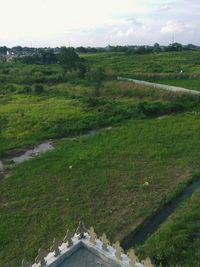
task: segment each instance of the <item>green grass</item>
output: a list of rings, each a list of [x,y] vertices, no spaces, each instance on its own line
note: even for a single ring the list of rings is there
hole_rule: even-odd
[[[55,150],[40,157],[24,163],[10,171],[9,175],[0,181],[0,266],[7,260],[10,267],[20,266],[22,258],[33,261],[40,247],[48,249],[55,236],[62,238],[67,228],[74,230],[79,220],[83,219],[88,226],[93,225],[99,235],[105,231],[112,240],[122,239],[136,229],[140,224],[180,190],[180,185],[189,181],[195,172],[199,172],[200,143],[199,138],[200,124],[199,97],[160,91],[126,82],[108,81],[101,84],[100,88],[95,88],[89,81],[79,79],[75,74],[65,75],[59,65],[46,65],[0,64],[0,157],[13,153],[15,149],[24,148],[46,139],[79,134],[88,130],[108,125],[116,126],[111,131],[99,133],[98,135],[74,141],[57,141],[57,146]],[[107,53],[84,55],[90,67],[104,66],[108,74],[163,82],[176,83],[185,87],[198,87],[200,52],[182,52],[180,53],[162,53],[146,55],[134,55],[128,56],[122,53]],[[34,93],[34,87],[39,84],[43,86],[44,92],[40,94]],[[178,263],[178,251],[172,252],[176,263]],[[150,250],[149,255],[155,258],[162,254],[152,255]],[[142,186],[146,181],[150,182],[148,187]],[[191,251],[185,256],[189,261]],[[182,68],[184,71],[183,76],[179,73]],[[186,228],[186,232],[190,233],[190,228]],[[141,254],[149,251],[145,248]],[[73,168],[69,169],[70,164]]]
[[[14,83],[20,85],[31,85],[35,83],[41,83],[45,84],[57,83],[60,81],[66,81],[67,77],[64,76],[61,67],[58,65],[31,65],[16,63],[3,63],[5,64],[0,64],[0,83],[4,87],[5,83]],[[2,87],[0,91],[4,91]]]
[[[120,76],[162,83],[170,85],[180,86],[185,87],[191,89],[200,90],[200,51],[189,51],[187,52],[176,52],[154,53],[143,55],[127,55],[124,53],[111,53],[89,54],[83,55],[84,58],[86,58],[91,66],[100,66],[106,68],[107,72],[116,76]],[[179,73],[182,69],[184,73]]]
[[[88,130],[118,123],[131,118],[145,118],[172,113],[182,112],[188,110],[192,110],[199,105],[199,99],[196,97],[185,96],[181,94],[174,94],[170,92],[164,92],[135,85],[129,82],[109,81],[101,85],[98,96],[95,96],[95,90],[92,86],[76,85],[69,83],[45,84],[43,94],[26,93],[18,91],[5,93],[0,96],[0,124],[1,128],[0,135],[0,156],[8,154],[13,150],[33,145],[45,139],[63,137],[80,134]],[[18,89],[24,85],[16,85]]]
[[[10,99],[0,106],[0,113],[3,126],[2,127],[0,143],[0,154],[4,154],[5,152],[13,149],[35,144],[42,140],[54,137],[67,136],[71,134],[77,133],[96,125],[91,121],[99,114],[84,111],[84,108],[79,101],[56,97],[48,97],[25,95],[15,95],[10,97]]]
[[[200,80],[188,79],[181,79],[173,80],[175,79],[169,80],[170,79],[166,80],[157,80],[154,82],[170,85],[181,87],[182,87],[194,90],[200,91]]]
[[[179,74],[180,70],[184,70],[184,74],[198,75],[199,77],[200,71],[200,51],[190,51],[186,52],[175,52],[155,53],[143,55],[127,55],[124,53],[109,53],[91,54],[81,55],[87,59],[92,66],[101,66],[107,69],[111,69],[116,71],[119,75],[123,75],[131,77],[137,74],[148,74],[152,73],[157,74],[161,73],[166,74]]]
[[[189,200],[185,201],[169,219],[161,226],[157,232],[148,239],[144,245],[140,247],[139,251],[143,254],[150,255],[155,261],[163,263],[163,266],[184,266],[186,267],[199,266],[200,258],[200,241],[199,237],[200,215],[200,190],[198,189],[192,196]]]
[[[83,138],[78,141],[63,141],[59,143],[57,149],[40,157],[24,163],[14,169],[12,173],[0,182],[0,234],[0,263],[4,263],[5,255],[10,266],[19,266],[22,258],[33,261],[39,247],[48,249],[54,237],[63,238],[66,228],[74,229],[81,217],[88,226],[93,225],[100,235],[104,230],[112,240],[121,239],[135,229],[138,225],[155,211],[165,200],[165,196],[176,188],[180,182],[184,182],[191,178],[193,173],[199,171],[200,143],[199,137],[200,125],[200,113],[184,115],[166,116],[161,119],[143,120],[134,120],[126,125],[117,127],[110,131],[88,138]],[[149,187],[142,186],[147,180],[149,183]],[[70,164],[73,168],[69,169]]]

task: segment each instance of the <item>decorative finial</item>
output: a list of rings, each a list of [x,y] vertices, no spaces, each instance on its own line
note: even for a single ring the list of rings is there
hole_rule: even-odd
[[[100,241],[101,240],[103,244],[102,245],[102,249],[106,251],[108,251],[108,250],[107,246],[111,244],[110,243],[108,239],[107,238],[105,233],[102,233],[104,234],[100,237]]]
[[[80,224],[79,225],[76,231],[76,232],[79,236],[79,239],[81,239],[85,237],[84,234],[86,231],[87,233],[87,229],[82,221],[78,223]]]
[[[88,230],[89,236],[90,234],[90,238],[89,241],[93,244],[95,245],[96,244],[96,240],[97,236],[95,232],[93,227],[92,227]]]
[[[36,263],[40,263],[40,267],[44,267],[46,265],[46,261],[45,258],[47,254],[43,249],[39,249],[38,251],[38,255],[35,260]]]
[[[26,261],[23,259],[22,262],[22,267],[32,267],[32,264],[31,263]]]
[[[67,243],[68,245],[67,246],[68,248],[72,246],[73,246],[73,240],[72,242],[73,233],[71,233],[68,229],[65,238],[64,236],[63,242]]]
[[[113,244],[113,248],[114,247],[116,251],[115,250],[115,255],[118,260],[122,260],[121,253],[125,252],[124,251],[120,245],[120,242],[118,241],[117,240],[115,244]]]
[[[131,261],[130,260],[130,265],[131,267],[135,267],[135,264],[139,261],[137,256],[136,256],[134,251],[132,248],[127,254]]]
[[[153,267],[155,266],[151,263],[151,259],[149,257],[147,258],[143,261],[142,260],[142,264],[146,267]]]
[[[59,248],[62,244],[63,243],[59,240],[55,238],[54,237],[53,244],[50,249],[51,252],[54,252],[54,256],[56,257],[61,254],[59,253],[61,252]]]

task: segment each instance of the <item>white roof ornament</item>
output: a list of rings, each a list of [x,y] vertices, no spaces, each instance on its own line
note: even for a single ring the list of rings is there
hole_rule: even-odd
[[[76,232],[79,236],[79,239],[81,239],[85,237],[85,235],[84,235],[87,231],[87,229],[82,221],[80,221],[79,224],[78,228],[77,228]]]
[[[115,255],[118,260],[122,260],[122,253],[124,253],[124,250],[121,248],[120,243],[118,240],[113,246],[114,247],[116,251],[115,250]]]
[[[91,267],[96,266],[96,262],[102,266],[125,267],[153,267],[153,266],[149,257],[141,263],[139,261],[135,254],[134,250],[129,251],[126,256],[123,250],[118,241],[110,247],[110,243],[105,234],[105,233],[98,239],[93,227],[91,227],[87,232],[86,228],[82,222],[80,222],[75,235],[74,235],[68,230],[63,240],[63,243],[57,239],[54,239],[53,244],[50,249],[51,252],[47,254],[44,250],[40,249],[33,265],[23,260],[22,267],[59,267],[63,266],[68,267],[80,267],[84,266]]]
[[[91,227],[88,231],[90,237],[89,241],[93,244],[95,245],[96,244],[96,240],[97,236],[95,232],[93,227]]]
[[[107,238],[105,233],[103,233],[103,234],[100,238],[100,239],[102,242],[102,249],[106,251],[108,251],[108,245],[110,245],[110,242]]]
[[[50,249],[51,252],[54,252],[54,256],[56,257],[61,254],[59,253],[61,252],[59,248],[62,244],[63,243],[59,240],[55,238],[54,237],[53,244]]]
[[[69,248],[69,247],[73,246],[73,242],[72,239],[74,235],[75,234],[71,233],[68,229],[65,238],[64,236],[63,242],[66,243],[67,243],[67,247]]]
[[[40,267],[44,267],[46,265],[46,261],[45,258],[47,254],[46,251],[42,250],[44,249],[39,249],[38,251],[38,255],[35,260],[36,263],[40,263]]]
[[[138,261],[139,262],[138,258],[135,254],[134,250],[132,248],[127,254],[130,259],[130,267],[135,267],[135,265]]]
[[[143,263],[145,267],[154,267],[151,262],[151,259],[149,257],[147,258],[143,261],[142,260],[142,265]]]

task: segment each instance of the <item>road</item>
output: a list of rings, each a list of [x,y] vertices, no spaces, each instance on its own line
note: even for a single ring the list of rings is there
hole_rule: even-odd
[[[117,77],[117,80],[125,81],[129,81],[134,83],[146,86],[154,88],[158,88],[158,89],[170,91],[175,92],[180,92],[190,94],[196,95],[200,95],[200,91],[192,90],[181,87],[172,86],[161,84],[155,83],[139,80],[129,78],[121,77]]]

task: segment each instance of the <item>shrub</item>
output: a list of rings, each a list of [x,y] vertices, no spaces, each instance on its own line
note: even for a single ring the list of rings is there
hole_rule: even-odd
[[[28,94],[32,92],[32,90],[31,86],[24,86],[23,90],[20,92],[25,93],[27,93]]]
[[[34,88],[34,92],[37,94],[40,94],[44,92],[44,88],[43,85],[37,84],[36,84]]]
[[[7,84],[5,87],[6,91],[13,92],[17,91],[16,90],[16,86],[13,84]]]

